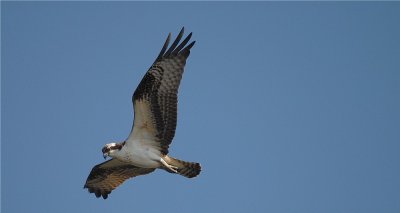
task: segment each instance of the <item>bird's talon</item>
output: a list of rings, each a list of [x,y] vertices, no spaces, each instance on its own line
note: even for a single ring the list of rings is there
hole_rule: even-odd
[[[178,170],[177,172],[178,168],[179,167],[174,166],[170,166],[171,171],[175,172],[173,173],[178,173]]]

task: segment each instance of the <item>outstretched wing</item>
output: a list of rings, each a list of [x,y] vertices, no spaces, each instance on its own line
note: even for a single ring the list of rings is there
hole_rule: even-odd
[[[132,99],[134,107],[135,121],[131,133],[127,141],[128,143],[138,139],[139,142],[159,149],[164,154],[168,154],[168,148],[174,136],[177,122],[177,98],[178,90],[183,73],[185,64],[191,49],[195,42],[194,41],[187,45],[193,33],[191,33],[180,43],[184,31],[183,27],[179,34],[167,51],[167,49],[171,35],[169,34],[160,53],[141,81],[134,93]]]
[[[90,173],[84,186],[84,188],[88,188],[89,193],[95,193],[96,197],[102,196],[105,200],[111,192],[113,190],[120,185],[127,179],[141,175],[144,175],[152,172],[156,169],[152,168],[142,168],[127,164],[123,162],[116,159],[112,159],[97,165],[93,167]]]

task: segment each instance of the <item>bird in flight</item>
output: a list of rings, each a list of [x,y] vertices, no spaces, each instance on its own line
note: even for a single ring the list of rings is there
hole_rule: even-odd
[[[112,159],[97,165],[93,167],[88,177],[84,186],[90,193],[94,193],[96,197],[103,197],[105,200],[111,192],[125,181],[130,178],[151,173],[156,169],[162,169],[168,172],[179,174],[188,178],[196,177],[201,172],[201,167],[199,163],[179,160],[168,155],[168,149],[174,137],[177,123],[177,98],[178,90],[183,73],[186,61],[195,42],[188,43],[192,36],[192,32],[180,43],[184,31],[183,27],[172,45],[168,48],[171,35],[170,32],[157,58],[146,73],[133,94],[132,99],[134,110],[134,120],[131,132],[126,140],[119,143],[110,143],[105,145],[102,149],[104,158],[111,157]]]

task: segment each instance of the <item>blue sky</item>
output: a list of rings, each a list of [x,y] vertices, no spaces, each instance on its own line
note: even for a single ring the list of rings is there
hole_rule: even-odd
[[[400,109],[400,4],[396,2],[326,2],[217,2],[8,2],[1,2],[1,99],[2,127],[1,148],[2,212],[161,212],[308,212],[338,213],[343,212],[400,212]],[[179,113],[177,132],[169,154],[182,159],[201,162],[203,170],[199,177],[190,179],[160,171],[128,181],[113,192],[107,200],[97,199],[82,188],[91,168],[102,161],[101,148],[105,143],[127,139],[132,123],[131,94],[158,53],[168,33],[177,34],[183,25],[196,42],[187,64],[179,95]]]

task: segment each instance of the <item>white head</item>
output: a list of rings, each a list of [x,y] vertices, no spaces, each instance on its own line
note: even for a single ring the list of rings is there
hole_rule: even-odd
[[[125,144],[125,142],[121,142],[123,143],[110,143],[105,145],[102,149],[102,151],[104,159],[108,158],[107,157],[107,156],[111,157],[115,157],[117,152],[119,152]]]

